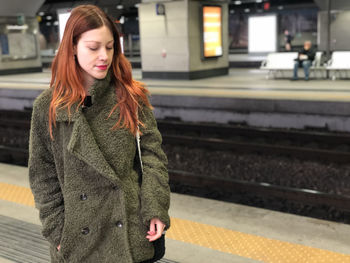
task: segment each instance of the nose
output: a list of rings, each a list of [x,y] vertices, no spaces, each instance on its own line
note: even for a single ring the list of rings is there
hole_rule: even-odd
[[[100,49],[99,58],[101,60],[107,60],[108,57],[106,48],[102,48]]]

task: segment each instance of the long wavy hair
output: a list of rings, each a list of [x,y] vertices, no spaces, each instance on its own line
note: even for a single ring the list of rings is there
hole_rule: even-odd
[[[129,61],[126,59],[121,50],[119,34],[117,27],[111,19],[99,8],[93,5],[80,5],[72,10],[71,14],[67,22],[62,40],[57,53],[52,63],[52,74],[50,86],[53,90],[52,97],[49,109],[49,130],[51,139],[53,139],[53,128],[56,127],[56,114],[57,110],[63,109],[67,110],[69,116],[71,116],[71,109],[74,104],[78,103],[77,111],[82,104],[85,97],[85,93],[83,85],[83,79],[82,70],[74,56],[74,47],[78,42],[80,37],[84,32],[106,26],[112,33],[114,40],[114,52],[110,69],[113,82],[115,85],[118,101],[112,109],[108,117],[108,119],[119,106],[120,115],[118,120],[111,129],[124,128],[129,129],[131,133],[135,135],[139,125],[145,126],[138,118],[137,113],[141,103],[150,108],[152,107],[148,99],[148,92],[143,83],[136,81],[132,78],[132,69]]]

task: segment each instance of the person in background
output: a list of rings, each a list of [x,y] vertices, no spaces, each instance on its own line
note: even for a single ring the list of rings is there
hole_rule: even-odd
[[[306,41],[305,40],[303,49],[298,53],[298,57],[295,60],[293,76],[293,80],[298,80],[298,69],[299,67],[303,67],[305,76],[305,80],[308,81],[309,79],[309,71],[313,61],[315,57],[315,51],[312,47],[312,45],[311,41]]]
[[[35,101],[33,107],[29,146],[29,181],[42,224],[42,234],[50,243],[51,263],[75,262],[94,263],[110,262],[131,263],[139,262],[148,263],[156,261],[163,257],[165,250],[163,232],[171,226],[168,212],[170,200],[170,190],[168,182],[167,158],[161,147],[162,138],[157,126],[148,97],[148,91],[143,84],[133,79],[131,66],[121,51],[120,38],[115,23],[99,8],[93,5],[82,5],[73,9],[67,22],[62,40],[52,64],[52,75],[50,88],[42,92]]]
[[[291,51],[292,47],[291,49],[291,42],[293,38],[291,34],[290,34],[288,30],[286,30],[284,31],[285,47],[285,51]]]

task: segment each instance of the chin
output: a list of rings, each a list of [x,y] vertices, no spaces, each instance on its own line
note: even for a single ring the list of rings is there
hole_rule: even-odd
[[[108,71],[101,73],[95,75],[94,78],[99,79],[104,79],[106,76]]]

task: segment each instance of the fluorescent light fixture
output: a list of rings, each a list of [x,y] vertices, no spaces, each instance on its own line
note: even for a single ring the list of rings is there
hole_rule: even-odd
[[[244,11],[245,13],[249,13],[251,11],[249,10],[251,9],[248,8],[244,9]]]
[[[261,3],[263,1],[261,0],[256,0],[256,3]]]
[[[276,52],[277,32],[277,15],[269,15],[267,16],[253,16],[249,17],[248,22],[248,49],[249,53],[260,52]]]
[[[279,6],[278,7],[279,10],[283,10],[285,8],[282,6],[283,5]]]
[[[54,21],[53,25],[58,26],[59,24],[59,22],[58,21]]]
[[[120,4],[121,5],[117,5],[116,8],[120,10],[124,8],[124,6]]]
[[[26,24],[24,25],[6,25],[7,30],[24,30],[28,29],[28,25]]]
[[[48,26],[51,26],[51,22],[46,22],[47,27]]]
[[[230,11],[230,14],[234,14],[235,12],[232,8]]]
[[[51,20],[52,18],[52,16],[46,16],[47,21],[48,20]]]
[[[39,16],[44,16],[45,14],[45,13],[41,11],[41,12],[38,13]]]
[[[237,5],[241,5],[243,3],[240,1],[234,1],[234,4]]]

